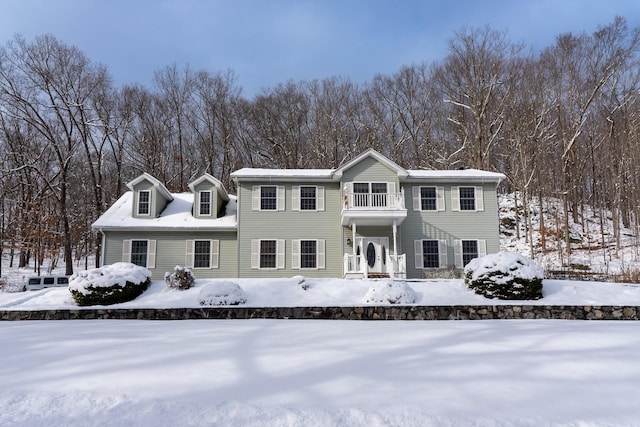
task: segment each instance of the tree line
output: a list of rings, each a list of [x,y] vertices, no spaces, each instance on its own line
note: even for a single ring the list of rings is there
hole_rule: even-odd
[[[186,191],[188,182],[207,171],[235,191],[230,172],[242,167],[294,168],[335,168],[368,148],[376,149],[404,167],[444,169],[475,168],[501,172],[508,176],[501,191],[515,192],[526,207],[535,201],[539,210],[546,209],[545,200],[560,199],[565,208],[554,224],[541,223],[542,242],[533,242],[530,226],[525,232],[528,241],[540,250],[559,249],[570,257],[571,230],[575,225],[588,228],[581,213],[590,208],[600,213],[602,231],[607,214],[613,218],[615,241],[620,242],[620,224],[633,229],[638,236],[640,203],[639,28],[629,28],[621,16],[590,34],[560,34],[552,45],[538,51],[489,27],[457,30],[448,42],[448,55],[440,61],[404,66],[393,75],[379,75],[360,85],[342,77],[280,83],[247,100],[232,70],[210,72],[174,65],[155,71],[151,87],[136,85],[115,86],[106,67],[90,60],[82,51],[46,34],[29,41],[18,35],[0,47],[0,186],[2,250],[17,265],[62,259],[70,275],[75,261],[100,256],[100,238],[89,226],[126,190],[125,183],[145,171],[160,179],[171,191]],[[531,226],[531,209],[517,211]],[[561,241],[552,248],[549,236]]]

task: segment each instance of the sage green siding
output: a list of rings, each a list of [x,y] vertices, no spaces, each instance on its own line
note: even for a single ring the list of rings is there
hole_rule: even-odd
[[[237,245],[235,232],[197,232],[173,231],[169,232],[145,231],[127,232],[105,231],[104,264],[110,264],[123,261],[123,240],[156,240],[156,247],[155,268],[148,268],[152,273],[152,280],[162,280],[166,272],[173,272],[175,266],[184,266],[186,262],[186,240],[219,240],[219,268],[191,268],[196,278],[222,278],[237,277]]]
[[[454,266],[454,240],[486,240],[486,253],[494,253],[499,251],[498,207],[497,199],[496,184],[447,184],[413,183],[404,185],[405,203],[407,210],[407,217],[402,224],[400,236],[402,250],[407,256],[407,278],[419,278],[424,276],[423,270],[415,269],[415,257],[414,240],[430,239],[447,241],[447,257],[449,266]],[[445,191],[445,211],[413,211],[412,188],[414,186],[443,186]],[[482,186],[484,211],[452,211],[451,193],[454,186]]]
[[[338,183],[301,182],[271,183],[252,181],[240,181],[238,185],[238,243],[239,277],[284,277],[298,275],[313,277],[342,277],[342,251],[340,218],[341,208],[341,192]],[[285,240],[285,269],[261,269],[251,268],[252,243],[253,239]],[[294,239],[312,240],[325,239],[325,269],[292,269],[292,243]],[[253,185],[272,185],[284,187],[285,193],[285,210],[269,211],[253,210]],[[292,198],[293,186],[312,185],[324,188],[324,211],[292,211]]]
[[[393,170],[382,163],[371,157],[366,157],[361,161],[352,166],[343,173],[342,180],[343,184],[347,182],[394,182],[396,185],[396,189],[399,189],[397,171]]]

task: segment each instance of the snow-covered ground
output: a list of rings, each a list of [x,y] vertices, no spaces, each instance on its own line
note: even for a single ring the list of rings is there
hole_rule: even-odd
[[[485,321],[411,321],[221,320],[157,321],[80,320],[4,322],[0,326],[0,425],[14,426],[347,426],[640,426],[640,363],[640,322],[523,320]],[[363,305],[371,280],[306,279],[306,291],[299,284],[299,277],[279,280],[235,280],[242,286],[249,305]],[[640,285],[546,280],[543,299],[533,304],[617,304],[640,305]],[[415,292],[418,304],[499,304],[468,291],[461,280],[427,280],[409,283]],[[197,280],[194,288],[184,291],[168,289],[163,282],[156,282],[135,301],[110,307],[174,307],[197,306],[199,291],[211,280]],[[55,288],[28,292],[0,293],[0,309],[75,308],[68,289]]]

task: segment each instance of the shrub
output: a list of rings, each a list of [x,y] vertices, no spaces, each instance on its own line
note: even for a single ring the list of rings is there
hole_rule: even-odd
[[[201,305],[221,306],[222,305],[238,305],[246,302],[246,298],[243,290],[238,284],[228,281],[215,281],[204,286],[199,293],[198,300]]]
[[[471,260],[466,266],[464,270],[466,285],[476,293],[491,299],[496,298],[504,300],[536,300],[542,298],[542,281],[544,274],[543,269],[529,259],[519,254],[514,253],[500,252]]]
[[[72,276],[69,285],[69,289],[75,301],[79,306],[102,305],[109,305],[131,301],[143,293],[149,286],[151,282],[151,273],[148,269],[129,263],[117,263],[80,272]]]
[[[379,303],[402,304],[411,304],[415,302],[416,298],[414,290],[407,284],[403,282],[389,281],[377,283],[371,286],[365,295],[364,299],[366,303]]]
[[[169,288],[173,289],[184,290],[188,289],[194,284],[195,278],[191,270],[185,267],[179,266],[175,266],[173,273],[166,272],[164,278],[166,283]]]

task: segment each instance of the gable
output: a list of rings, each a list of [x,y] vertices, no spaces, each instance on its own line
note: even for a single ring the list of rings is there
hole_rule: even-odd
[[[354,159],[348,162],[334,171],[334,176],[345,181],[343,177],[346,174],[350,176],[357,176],[365,171],[371,171],[372,174],[376,171],[382,172],[385,169],[378,169],[378,166],[373,166],[376,164],[382,166],[388,170],[382,174],[387,177],[393,176],[396,179],[405,177],[409,174],[405,169],[373,149],[369,149]]]

